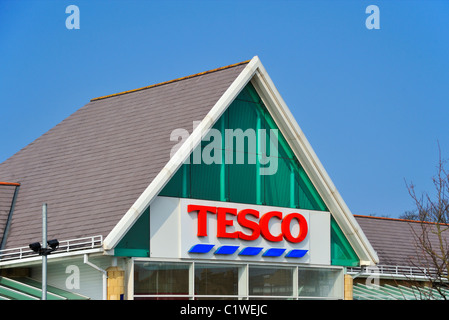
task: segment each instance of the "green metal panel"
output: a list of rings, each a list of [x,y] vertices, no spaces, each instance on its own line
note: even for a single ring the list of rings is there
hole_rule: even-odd
[[[143,257],[141,256],[149,257],[149,243],[150,239],[149,222],[149,207],[142,214],[127,233],[117,245],[114,249],[114,256],[136,256]]]
[[[397,300],[397,298],[389,294],[387,294],[378,286],[373,285],[369,287],[360,283],[358,283],[353,286],[353,296],[354,300]]]
[[[186,171],[190,168],[190,188],[189,193],[192,198],[195,198],[207,200],[221,200],[220,178],[221,176],[221,165],[212,163],[208,165],[192,163],[186,168],[182,169]],[[204,149],[204,145],[202,145],[202,149]]]
[[[26,277],[18,277],[13,279],[2,277],[0,277],[0,298],[12,300],[40,300],[42,297],[42,283],[36,280]],[[47,284],[47,300],[88,300],[89,298],[84,296],[60,289]]]
[[[137,249],[119,248],[115,248],[114,251],[114,256],[125,257],[149,257],[149,250],[147,249]]]
[[[0,284],[0,296],[1,296],[9,300],[39,300],[39,298],[21,292],[11,288],[2,286]]]
[[[42,296],[42,289],[22,283],[23,282],[16,281],[8,278],[2,277],[0,277],[0,285],[8,288],[37,298],[41,298]],[[60,296],[50,293],[47,292],[47,299],[50,300],[64,300],[64,298]]]
[[[64,298],[70,300],[87,300],[91,298],[75,293],[64,290],[47,284],[47,299],[52,294],[56,295],[62,298]],[[14,279],[17,280],[17,281],[26,285],[35,287],[36,288],[42,288],[42,283],[39,281],[26,277],[19,277]]]
[[[300,207],[310,209],[316,209],[309,206],[304,202],[301,205],[298,201],[300,197],[296,198],[296,193],[300,192],[301,188],[297,187],[298,183],[297,175],[294,168],[290,164],[292,160],[283,156],[281,152],[278,162],[277,173],[273,175],[268,175],[264,178],[266,191],[264,195],[266,203],[274,206],[283,207],[293,207],[298,208]],[[290,200],[293,195],[295,201],[292,203]],[[289,183],[293,176],[294,183]]]
[[[219,155],[212,154],[217,159],[227,160],[216,163],[197,163],[204,151],[211,155],[211,142],[217,147],[212,133],[194,150],[190,158],[190,164],[183,164],[159,195],[166,196],[244,203],[327,211],[327,207],[297,159],[252,85],[249,83],[212,128],[221,133],[222,141],[221,148],[215,150]],[[260,169],[272,165],[261,160],[264,150],[268,156],[272,156],[277,150],[277,169],[274,174],[261,174]],[[244,140],[238,140],[232,136],[232,148],[229,148],[231,140],[226,138],[228,132],[236,132],[238,130],[244,134]],[[277,142],[269,142],[273,132],[277,133]]]
[[[445,297],[441,296],[437,291],[435,295],[426,290],[431,290],[433,289],[422,287],[423,288],[410,287],[406,287],[402,285],[395,286],[387,284],[377,285],[372,284],[370,285],[365,285],[360,283],[356,283],[353,287],[353,294],[354,300],[445,300]]]
[[[358,266],[360,262],[358,257],[342,231],[333,217],[331,217],[331,265],[348,266]]]
[[[169,182],[165,187],[163,191],[164,193],[173,197],[186,198],[191,198],[190,191],[190,169],[188,165],[183,165],[174,175]]]
[[[263,200],[260,194],[263,189],[262,183],[260,177],[257,173],[259,166],[257,159],[259,153],[257,147],[257,137],[256,133],[258,128],[258,114],[252,104],[240,98],[243,94],[243,98],[247,93],[244,89],[239,97],[234,101],[222,117],[228,132],[237,132],[238,129],[244,138],[241,142],[236,137],[232,136],[232,149],[230,144],[231,140],[229,135],[226,141],[226,131],[221,130],[221,134],[225,136],[225,142],[229,143],[225,145],[228,158],[225,164],[227,178],[225,182],[228,184],[227,195],[228,201],[241,203],[262,204]]]

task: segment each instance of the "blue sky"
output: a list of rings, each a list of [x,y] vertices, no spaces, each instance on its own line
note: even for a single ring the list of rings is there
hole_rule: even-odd
[[[404,180],[415,183],[418,191],[433,191],[431,177],[435,174],[438,160],[438,141],[444,158],[449,158],[449,27],[449,2],[436,0],[408,1],[353,0],[349,1],[267,1],[193,1],[100,1],[58,0],[50,1],[0,0],[0,142],[0,161],[4,161],[87,103],[91,98],[136,88],[247,60],[258,55],[352,213],[394,217],[414,208]],[[73,3],[80,9],[80,29],[67,29],[65,9]],[[380,12],[380,29],[366,29],[365,22],[369,15],[365,11],[368,5],[378,5]]]

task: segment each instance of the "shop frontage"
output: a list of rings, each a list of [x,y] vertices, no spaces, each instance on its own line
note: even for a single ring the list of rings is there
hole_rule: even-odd
[[[186,298],[190,299],[213,298],[247,299],[258,298],[296,299],[301,298],[318,298],[343,299],[344,267],[330,265],[330,215],[326,212],[321,213],[295,209],[164,197],[159,197],[150,208],[150,258],[134,258],[134,299]]]

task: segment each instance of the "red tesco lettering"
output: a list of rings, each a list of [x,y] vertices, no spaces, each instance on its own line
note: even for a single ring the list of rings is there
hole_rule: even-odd
[[[298,243],[302,241],[306,238],[308,231],[308,225],[304,216],[299,213],[294,212],[283,216],[283,213],[279,211],[271,211],[264,214],[260,217],[259,211],[252,209],[244,209],[237,212],[237,209],[231,208],[208,206],[198,205],[188,205],[187,209],[188,213],[197,212],[197,219],[198,223],[197,230],[197,237],[207,236],[207,227],[208,215],[216,215],[217,225],[217,238],[236,238],[249,241],[256,240],[261,234],[264,239],[271,242],[279,242],[284,239],[293,243]],[[270,221],[275,218],[281,222],[281,233],[273,235],[269,229]],[[235,221],[233,217],[236,217],[238,224],[246,229],[249,232],[238,231],[228,232],[227,227],[233,226]],[[299,232],[296,236],[292,235],[290,227],[293,219],[296,219],[299,224]]]

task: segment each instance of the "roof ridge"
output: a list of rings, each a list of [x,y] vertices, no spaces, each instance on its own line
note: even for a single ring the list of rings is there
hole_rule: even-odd
[[[364,215],[359,215],[355,214],[352,216],[356,217],[365,218],[370,218],[384,220],[388,220],[406,222],[422,223],[429,224],[437,224],[437,222],[427,221],[416,220],[406,219],[397,218],[383,217],[372,216]],[[441,225],[449,225],[449,224],[441,223]]]
[[[16,186],[20,186],[20,183],[8,182],[1,182],[0,180],[0,185]]]
[[[219,71],[237,66],[248,63],[252,60],[247,60],[241,62],[229,65],[223,67],[217,68],[202,72],[179,78],[151,85],[135,89],[125,91],[113,94],[102,96],[95,98],[93,98],[89,101],[96,101],[108,98],[134,92],[167,84],[187,79]]]

